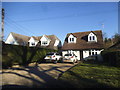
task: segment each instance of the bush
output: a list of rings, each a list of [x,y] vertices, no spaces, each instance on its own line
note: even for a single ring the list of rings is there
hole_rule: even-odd
[[[2,64],[3,62],[3,68],[9,66],[11,66],[17,63],[18,64],[23,66],[27,65],[32,62],[41,62],[46,54],[46,53],[51,52],[57,51],[55,50],[48,49],[35,47],[22,46],[14,45],[4,44],[2,48],[3,53],[2,54],[3,60]]]
[[[120,67],[120,51],[108,50],[104,50],[103,52],[102,50],[102,54],[101,52],[104,62],[106,62],[110,65],[112,66],[116,66]]]
[[[2,68],[8,68],[12,66],[13,65],[12,62],[11,58],[8,56],[4,56],[3,54],[2,59]]]

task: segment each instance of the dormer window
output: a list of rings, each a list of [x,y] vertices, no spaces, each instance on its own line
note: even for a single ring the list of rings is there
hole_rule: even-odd
[[[88,42],[97,42],[97,38],[95,34],[91,32],[88,36]]]
[[[34,40],[36,39],[32,36],[29,40],[28,43],[30,47],[33,47],[37,45],[39,41],[38,40]]]
[[[46,41],[42,41],[42,46],[44,46],[48,45],[48,42]]]
[[[35,45],[35,42],[32,42],[31,45]]]
[[[68,43],[76,43],[76,37],[75,37],[71,34],[68,38]]]
[[[44,34],[40,40],[41,42],[41,46],[48,46],[51,40],[45,35]]]

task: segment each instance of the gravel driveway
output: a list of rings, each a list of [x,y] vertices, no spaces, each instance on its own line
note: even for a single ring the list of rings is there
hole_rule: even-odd
[[[41,63],[43,64],[38,64],[37,66],[34,64],[30,64],[29,67],[24,67],[26,68],[20,67],[13,67],[12,69],[2,70],[0,76],[2,75],[2,85],[6,86],[5,87],[9,86],[18,87],[18,85],[20,86],[27,87],[25,86],[30,87],[45,87],[43,88],[52,87],[59,87],[57,78],[58,78],[59,75],[67,70],[73,66],[77,64],[61,63],[54,64],[52,63]]]

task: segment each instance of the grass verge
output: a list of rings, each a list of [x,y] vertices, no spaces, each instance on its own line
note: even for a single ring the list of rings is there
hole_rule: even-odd
[[[89,62],[90,63],[86,62],[83,62],[85,63],[80,63],[74,67],[70,69],[61,75],[58,79],[59,80],[63,83],[63,87],[74,88],[120,88],[120,74],[119,76],[120,72],[120,68],[116,67],[112,67],[97,63]]]

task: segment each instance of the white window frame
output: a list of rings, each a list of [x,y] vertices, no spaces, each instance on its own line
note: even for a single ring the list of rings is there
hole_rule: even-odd
[[[48,46],[48,41],[41,41],[41,46]]]

